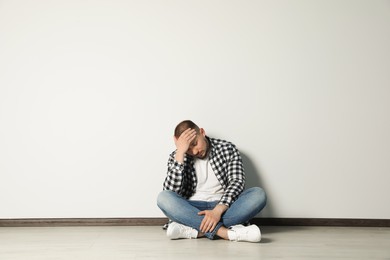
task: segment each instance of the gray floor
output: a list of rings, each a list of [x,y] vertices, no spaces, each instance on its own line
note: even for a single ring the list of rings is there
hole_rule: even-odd
[[[318,227],[261,227],[263,235],[261,243],[254,243],[232,242],[221,240],[196,239],[192,240],[168,240],[160,227],[152,227],[78,227],[0,228],[0,260],[7,260],[21,259],[25,260],[48,259],[96,260],[101,259],[113,260],[118,259],[183,259],[187,260],[194,259],[198,260],[211,259],[364,259],[390,259],[390,228],[352,228]]]

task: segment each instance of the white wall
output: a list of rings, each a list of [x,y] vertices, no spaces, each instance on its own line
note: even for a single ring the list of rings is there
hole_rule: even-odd
[[[192,119],[205,129],[208,135],[233,141],[243,153],[248,177],[248,186],[261,185],[268,193],[269,203],[262,216],[276,217],[341,218],[390,218],[389,198],[390,168],[390,1],[124,1],[114,0],[88,1],[0,0],[0,218],[81,217],[163,217],[154,201],[165,177],[167,155],[173,150],[172,132],[175,125],[183,119]]]

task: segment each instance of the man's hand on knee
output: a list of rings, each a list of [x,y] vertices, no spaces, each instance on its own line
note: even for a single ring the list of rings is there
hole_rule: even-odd
[[[207,210],[201,211],[197,214],[200,215],[204,215],[204,218],[201,223],[200,227],[200,231],[203,233],[209,232],[213,231],[220,220],[223,214],[227,209],[227,206],[223,205],[224,204],[219,204],[212,210]]]

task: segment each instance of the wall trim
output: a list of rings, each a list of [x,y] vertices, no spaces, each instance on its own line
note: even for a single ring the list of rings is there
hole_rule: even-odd
[[[0,227],[44,227],[67,226],[155,226],[164,225],[169,220],[166,218],[26,218],[24,219],[0,219]]]
[[[255,218],[250,222],[259,226],[318,226],[341,227],[390,227],[390,219],[356,219],[334,218]]]
[[[160,226],[165,224],[169,220],[166,218],[26,218],[24,219],[0,219],[0,227],[45,227],[68,226]],[[390,219],[346,219],[324,218],[253,218],[251,223],[261,226],[322,226],[367,227],[390,227]]]

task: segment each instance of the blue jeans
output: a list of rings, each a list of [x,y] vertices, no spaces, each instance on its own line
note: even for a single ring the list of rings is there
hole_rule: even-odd
[[[212,210],[218,203],[218,201],[207,202],[205,201],[191,201],[184,198],[172,191],[164,190],[158,195],[157,204],[164,214],[171,220],[193,228],[199,231],[200,226],[204,216],[197,215],[199,211],[208,210]],[[242,224],[250,220],[264,208],[266,204],[266,195],[263,189],[256,187],[245,190],[241,193],[237,199],[227,210],[222,216],[220,221],[212,232],[205,233],[205,236],[210,239],[213,239],[217,231],[221,226],[228,227],[239,224]]]

